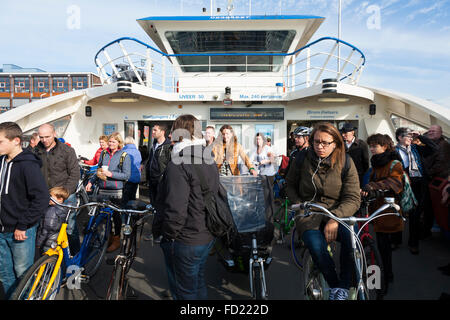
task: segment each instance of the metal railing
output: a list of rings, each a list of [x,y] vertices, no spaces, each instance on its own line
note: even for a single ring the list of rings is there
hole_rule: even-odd
[[[366,60],[363,52],[356,47],[342,40],[331,37],[323,37],[291,53],[208,53],[186,54],[167,54],[137,39],[128,37],[122,37],[107,44],[98,51],[94,59],[102,84],[106,84],[126,80],[165,92],[214,92],[223,89],[223,83],[219,79],[232,79],[239,84],[239,88],[242,92],[251,88],[269,93],[278,91],[275,84],[283,83],[283,92],[292,92],[321,83],[322,78],[336,78],[340,82],[357,85],[365,65]],[[173,59],[179,59],[183,57],[208,57],[207,62],[192,64],[173,63]],[[244,57],[242,63],[212,63],[219,57]],[[258,56],[278,60],[277,63],[249,63],[249,57],[253,60]],[[258,79],[258,84],[247,80],[251,78]],[[200,84],[196,82],[200,79],[206,80]],[[339,49],[341,54],[336,54]]]

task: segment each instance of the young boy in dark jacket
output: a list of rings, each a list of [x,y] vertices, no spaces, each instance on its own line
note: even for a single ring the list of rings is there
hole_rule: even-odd
[[[51,246],[52,242],[56,242],[62,223],[64,222],[68,213],[68,209],[58,206],[54,202],[50,200],[49,205],[47,209],[43,218],[40,223],[36,238],[36,247],[41,248],[43,252],[47,251]],[[68,191],[63,187],[55,187],[49,190],[50,196],[55,199],[58,203],[62,204],[69,196]]]
[[[28,150],[22,150],[21,144],[22,140],[22,130],[15,122],[0,123],[0,252],[0,277],[7,299],[15,288],[20,277],[33,263],[35,247],[36,228],[49,203],[49,193],[43,176],[40,169],[41,165],[40,159]]]

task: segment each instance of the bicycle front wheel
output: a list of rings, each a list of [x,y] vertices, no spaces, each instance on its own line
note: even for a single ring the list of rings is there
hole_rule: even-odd
[[[98,270],[105,255],[108,243],[108,239],[110,235],[111,227],[110,216],[101,214],[94,217],[95,221],[93,225],[90,229],[89,234],[86,235],[88,238],[86,246],[87,246],[87,257],[84,264],[84,274],[90,277],[94,276]]]
[[[57,255],[50,256],[44,255],[33,264],[24,275],[10,299],[13,300],[54,300],[59,290],[61,277],[61,269],[57,269],[57,274],[46,296],[45,293],[50,284],[50,280],[55,270],[56,264],[58,259]]]
[[[256,267],[253,267],[253,288],[254,292],[253,295],[256,300],[264,300],[266,299],[266,295],[265,284],[263,283],[262,270],[260,266]]]

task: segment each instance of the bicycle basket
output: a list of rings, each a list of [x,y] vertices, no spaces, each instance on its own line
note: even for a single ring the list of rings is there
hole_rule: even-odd
[[[263,176],[229,176],[225,177],[220,177],[220,181],[226,190],[229,204],[238,232],[241,233],[256,232],[266,228],[267,223],[273,223],[273,194],[267,177]]]

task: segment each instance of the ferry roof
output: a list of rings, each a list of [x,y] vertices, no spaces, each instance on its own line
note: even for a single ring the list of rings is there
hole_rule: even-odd
[[[208,15],[202,16],[160,16],[143,18],[136,20],[162,52],[169,54],[183,53],[175,51],[168,38],[169,34],[173,37],[173,33],[184,33],[227,32],[231,31],[240,32],[246,32],[277,31],[281,30],[288,31],[295,31],[295,36],[290,39],[288,45],[288,52],[291,52],[307,44],[314,33],[325,19],[324,17],[308,15],[216,15],[212,16]],[[196,50],[195,46],[189,53],[201,53],[206,51],[200,44]],[[262,52],[274,52],[269,49],[261,48],[255,51]],[[218,50],[214,52],[223,52],[226,50]],[[256,50],[248,50],[251,52]]]

